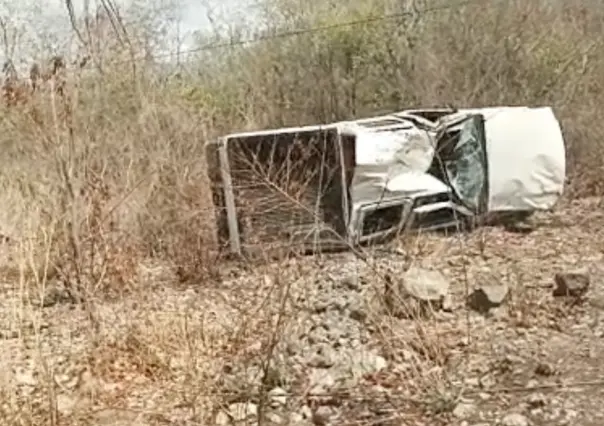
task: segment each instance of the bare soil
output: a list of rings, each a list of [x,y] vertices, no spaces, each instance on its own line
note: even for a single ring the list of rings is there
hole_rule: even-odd
[[[234,424],[499,425],[604,425],[604,408],[600,402],[604,394],[604,323],[599,316],[604,307],[604,226],[604,210],[599,199],[585,199],[564,204],[555,212],[535,216],[533,233],[514,233],[500,227],[484,228],[465,235],[425,234],[373,252],[369,264],[349,253],[245,268],[224,266],[223,280],[202,282],[183,288],[163,265],[141,265],[140,290],[113,301],[95,298],[81,305],[57,302],[43,308],[33,302],[49,289],[33,289],[18,280],[5,283],[0,314],[0,384],[0,416],[6,425],[187,425]],[[390,316],[383,302],[384,274],[395,276],[410,262],[440,270],[450,281],[452,301],[448,308],[412,318]],[[471,311],[464,302],[474,287],[490,283],[505,283],[511,290],[505,304],[484,314]],[[555,298],[552,294],[554,274],[587,267],[592,284],[585,298]]]

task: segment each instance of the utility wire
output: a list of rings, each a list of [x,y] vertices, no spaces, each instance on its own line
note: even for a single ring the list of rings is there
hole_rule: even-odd
[[[477,3],[484,3],[484,0],[465,0],[454,2],[450,1],[443,5],[428,7],[417,10],[369,17],[361,19],[308,28],[302,28],[243,40],[235,41],[213,43],[198,47],[180,51],[179,55],[187,55],[201,52],[224,49],[231,47],[257,43],[276,39],[287,38],[316,33],[336,29],[368,24],[375,24],[380,22],[412,17],[447,10]],[[109,65],[127,64],[136,60],[151,59],[155,60],[174,56],[176,52],[172,51],[166,53],[131,59],[121,61],[111,61]],[[492,3],[500,3],[505,0],[491,0]]]

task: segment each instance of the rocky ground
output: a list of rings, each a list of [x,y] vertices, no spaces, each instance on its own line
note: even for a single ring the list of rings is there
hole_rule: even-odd
[[[144,290],[115,301],[92,300],[78,306],[56,300],[41,307],[24,298],[25,285],[6,283],[0,313],[0,372],[4,375],[0,390],[0,416],[6,425],[205,425],[252,424],[329,425],[583,425],[604,425],[604,409],[599,401],[604,394],[604,323],[599,316],[604,307],[604,230],[604,211],[597,200],[582,200],[568,204],[555,213],[535,216],[530,229],[485,228],[467,235],[422,235],[373,252],[368,262],[348,253],[247,269],[225,268],[221,282],[204,282],[182,289],[161,266],[146,267],[141,275]]]

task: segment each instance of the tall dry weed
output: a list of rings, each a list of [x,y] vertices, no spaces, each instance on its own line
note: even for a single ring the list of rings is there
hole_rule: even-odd
[[[601,12],[585,0],[573,0],[565,3],[480,0],[447,4],[429,1],[418,3],[349,1],[333,6],[283,0],[266,5],[260,18],[266,29],[260,32],[235,24],[230,46],[193,52],[175,75],[163,64],[150,60],[145,49],[133,53],[138,44],[120,45],[106,29],[95,34],[95,44],[104,36],[116,55],[104,49],[102,60],[71,64],[54,57],[46,67],[35,66],[29,78],[17,75],[13,68],[6,68],[1,142],[6,160],[2,170],[2,185],[12,197],[13,222],[2,225],[17,231],[26,216],[44,230],[55,226],[57,270],[88,270],[97,263],[94,282],[103,277],[121,287],[135,280],[132,263],[124,259],[150,257],[166,260],[180,269],[182,280],[203,279],[216,275],[213,209],[207,187],[203,144],[218,135],[236,130],[323,122],[407,108],[436,106],[529,105],[551,104],[560,118],[568,145],[570,193],[577,196],[601,193],[602,137],[604,130],[598,118],[602,96],[601,75],[603,71]],[[245,44],[245,34],[264,40]]]

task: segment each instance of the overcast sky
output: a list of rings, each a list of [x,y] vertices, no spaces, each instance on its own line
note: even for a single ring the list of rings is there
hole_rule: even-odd
[[[179,21],[179,29],[182,40],[180,49],[187,49],[193,45],[191,35],[198,31],[204,32],[211,30],[208,18],[208,12],[219,22],[240,22],[244,19],[250,21],[254,8],[261,0],[114,0],[123,10],[126,17],[126,21],[138,19],[137,15],[153,9],[159,10],[166,19],[172,22],[171,28],[173,32],[169,37],[176,40],[176,21]],[[70,27],[65,0],[0,0],[0,18],[9,20],[12,25],[21,26],[25,31],[21,45],[31,45],[31,50],[40,50],[42,45],[51,44],[61,50],[60,46],[69,34]],[[84,9],[85,1],[89,2],[89,9],[94,10],[101,0],[73,0],[76,15],[81,16]],[[18,62],[30,62],[30,58],[14,58]],[[17,56],[30,56],[23,52]],[[0,52],[0,56],[4,57],[4,52]]]
[[[189,33],[200,30],[208,29],[209,24],[208,17],[208,13],[222,21],[234,21],[249,18],[250,11],[254,9],[254,5],[258,4],[259,0],[141,0],[114,0],[116,4],[120,4],[125,10],[134,10],[138,8],[145,8],[172,9],[180,20],[182,30]],[[65,14],[65,5],[64,0],[36,0],[38,3],[46,4],[52,1],[54,13],[61,14]],[[73,0],[75,7],[80,8],[80,14],[86,0]],[[88,0],[91,6],[101,2],[98,0]]]
[[[156,7],[160,8],[167,7],[174,8],[179,11],[183,27],[188,31],[193,31],[201,29],[208,25],[207,14],[210,9],[215,13],[227,19],[233,19],[240,15],[237,11],[252,3],[250,0],[149,0],[113,0],[118,4],[125,8],[138,7]],[[51,4],[50,8],[53,14],[64,14],[66,9],[64,0],[34,0],[37,4],[44,5]],[[73,0],[74,6],[81,13],[86,0]],[[101,3],[97,0],[88,0],[91,7],[96,3]]]

